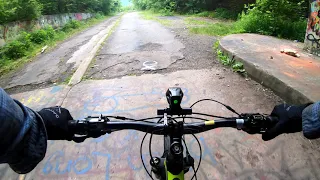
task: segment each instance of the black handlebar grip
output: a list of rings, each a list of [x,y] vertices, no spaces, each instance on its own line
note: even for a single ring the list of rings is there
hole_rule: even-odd
[[[77,121],[75,120],[69,120],[68,123],[68,127],[69,131],[74,132],[77,126]]]
[[[68,131],[73,134],[80,134],[80,135],[85,133],[86,129],[86,127],[87,123],[83,121],[75,120],[69,120],[68,123]]]
[[[268,128],[271,128],[275,126],[279,121],[278,117],[272,116],[267,116],[267,120],[268,124],[267,123]]]

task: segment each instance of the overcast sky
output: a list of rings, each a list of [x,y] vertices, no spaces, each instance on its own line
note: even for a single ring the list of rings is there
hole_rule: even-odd
[[[131,4],[130,0],[121,0],[122,5],[125,6],[131,5]]]

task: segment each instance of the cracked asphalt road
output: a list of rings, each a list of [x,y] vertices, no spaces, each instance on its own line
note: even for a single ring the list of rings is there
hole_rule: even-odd
[[[85,77],[91,79],[107,79],[125,76],[126,75],[139,75],[149,73],[165,73],[188,69],[205,69],[213,67],[213,66],[217,62],[213,61],[214,57],[211,47],[216,38],[212,37],[207,38],[197,36],[193,37],[188,34],[183,27],[178,27],[174,28],[168,27],[164,27],[160,24],[154,21],[146,20],[142,19],[137,12],[129,13],[124,15],[119,26],[107,41],[95,58],[94,62],[88,70]],[[174,21],[184,21],[180,18],[170,18]],[[178,32],[180,28],[183,32]]]
[[[6,75],[0,78],[0,87],[4,88],[8,91],[12,93],[17,92],[21,92],[29,90],[51,86],[55,83],[59,84],[65,81],[75,70],[81,62],[68,62],[69,58],[70,60],[80,48],[87,45],[93,37],[110,25],[114,21],[119,17],[117,16],[110,18],[103,22],[90,28],[66,40],[56,47],[56,48],[38,56],[31,62],[24,67],[17,71]]]

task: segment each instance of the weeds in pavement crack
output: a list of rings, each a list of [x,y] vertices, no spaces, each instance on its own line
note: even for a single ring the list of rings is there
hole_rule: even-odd
[[[246,69],[245,71],[243,63],[239,62],[235,60],[235,56],[232,56],[232,58],[228,57],[230,56],[225,55],[223,51],[221,50],[219,46],[220,46],[220,42],[218,41],[217,40],[214,44],[213,49],[216,53],[220,63],[226,66],[228,66],[232,68],[234,72],[236,72],[246,77],[247,76]]]

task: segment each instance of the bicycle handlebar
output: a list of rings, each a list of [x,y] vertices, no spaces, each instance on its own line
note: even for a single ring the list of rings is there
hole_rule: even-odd
[[[195,178],[200,165],[201,159],[201,154],[197,169],[194,168],[194,161],[189,153],[186,144],[186,156],[183,155],[183,149],[182,142],[184,134],[192,134],[199,143],[200,153],[201,149],[200,143],[194,134],[203,132],[222,127],[230,127],[245,131],[251,134],[263,133],[274,126],[278,121],[278,119],[270,116],[266,116],[259,114],[239,114],[232,108],[218,101],[210,99],[203,99],[196,102],[188,108],[181,108],[181,102],[183,98],[183,93],[181,88],[174,87],[176,88],[169,88],[166,93],[166,97],[170,108],[162,109],[158,109],[157,113],[159,117],[137,120],[118,116],[104,116],[102,115],[94,117],[90,116],[82,120],[72,120],[68,122],[68,128],[71,135],[73,135],[72,140],[76,142],[82,142],[88,137],[96,138],[107,133],[123,130],[136,130],[151,134],[149,143],[150,163],[152,167],[152,171],[161,179],[167,179],[166,174],[177,174],[182,175],[189,170],[193,166]],[[192,107],[196,104],[205,100],[213,101],[220,104],[239,117],[235,117],[225,118],[224,117],[192,112]],[[151,152],[151,139],[153,134],[158,135],[164,135],[164,152],[161,158],[157,157],[152,157]],[[153,179],[143,162],[142,150],[143,142],[147,134],[146,134],[142,140],[140,148],[140,156],[144,167],[151,179]],[[189,119],[191,118],[201,120],[205,121],[203,122],[185,123],[184,119]],[[218,120],[208,120],[200,118],[204,116],[209,117],[222,118]],[[156,119],[159,118],[159,122],[151,122],[146,120]],[[200,115],[200,117],[191,117],[190,115]],[[119,121],[111,121],[109,118],[117,119]],[[177,121],[177,119],[183,119],[183,121]],[[176,178],[172,177],[172,179],[180,179]]]
[[[110,133],[115,131],[126,130],[136,130],[148,133],[151,133],[159,135],[164,135],[164,129],[166,125],[160,123],[144,122],[129,122],[117,121],[101,122],[84,121],[74,120],[69,122],[69,128],[76,134],[82,135],[86,134],[90,131],[100,130],[102,132]],[[222,127],[236,127],[236,120],[224,120],[220,121],[210,121],[195,123],[187,123],[183,125],[184,134],[194,134],[210,130],[215,128]]]
[[[69,129],[73,134],[80,135],[85,135],[78,139],[82,140],[89,137],[95,137],[102,134],[109,133],[116,131],[125,130],[136,130],[148,133],[159,135],[164,135],[168,134],[167,129],[171,123],[181,123],[183,122],[176,122],[173,118],[169,119],[169,124],[163,123],[148,122],[136,121],[110,121],[108,117],[103,115],[95,117],[88,117],[84,120],[75,120],[69,121]],[[222,127],[230,127],[245,131],[251,134],[260,133],[264,132],[271,127],[277,122],[276,118],[270,116],[266,116],[259,114],[242,114],[238,117],[234,117],[226,119],[212,120],[203,122],[191,123],[183,123],[183,128],[182,133],[185,134],[195,134]],[[192,117],[183,117],[186,118],[194,118]]]

